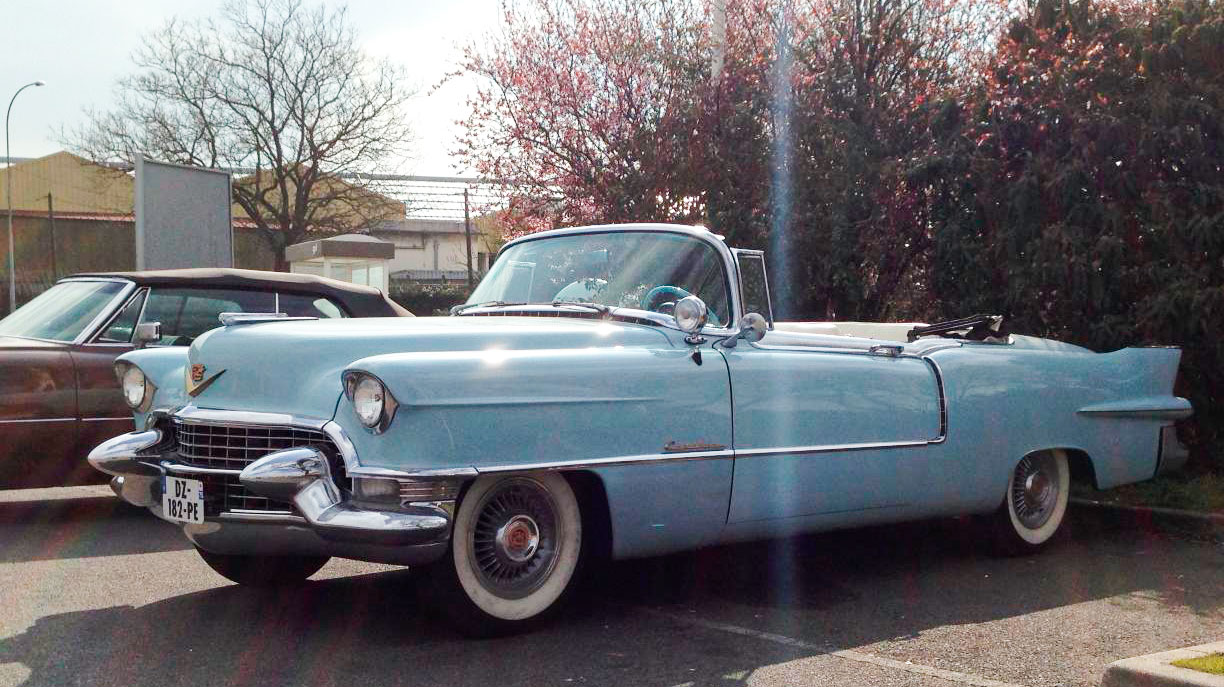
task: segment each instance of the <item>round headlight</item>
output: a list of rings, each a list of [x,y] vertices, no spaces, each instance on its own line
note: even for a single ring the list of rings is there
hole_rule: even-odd
[[[679,328],[686,333],[693,334],[698,332],[705,326],[708,316],[707,305],[697,296],[690,295],[679,300],[675,305],[673,315]]]
[[[146,379],[144,373],[136,365],[128,365],[123,373],[121,382],[124,398],[127,404],[134,409],[139,408],[145,400],[146,388]]]
[[[383,385],[375,378],[366,376],[361,378],[353,388],[352,399],[353,406],[359,420],[367,427],[374,427],[379,424],[383,416],[386,394]]]

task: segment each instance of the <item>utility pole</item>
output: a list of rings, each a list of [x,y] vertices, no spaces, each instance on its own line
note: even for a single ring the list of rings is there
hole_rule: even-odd
[[[47,194],[48,216],[50,227],[51,252],[52,266],[52,281],[58,280],[58,266],[56,252],[56,243],[55,220],[53,209],[53,203],[52,192]]]
[[[473,274],[472,251],[472,241],[469,202],[469,193],[466,187],[463,194],[464,196],[464,220],[466,240],[467,260],[467,286],[470,291],[473,287],[474,278]]]

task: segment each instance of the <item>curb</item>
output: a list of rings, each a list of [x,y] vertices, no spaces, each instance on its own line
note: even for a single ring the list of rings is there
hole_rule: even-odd
[[[1115,524],[1144,529],[1155,528],[1218,538],[1224,537],[1224,514],[1208,513],[1161,507],[1131,506],[1072,496],[1070,503],[1079,509],[1093,511],[1095,516],[1110,520]]]
[[[1102,676],[1101,687],[1224,687],[1224,675],[1218,675],[1172,666],[1171,661],[1224,652],[1224,641],[1212,643],[1120,660],[1109,665]]]

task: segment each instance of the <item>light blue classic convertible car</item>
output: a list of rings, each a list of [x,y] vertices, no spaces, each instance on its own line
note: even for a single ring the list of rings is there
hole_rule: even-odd
[[[1102,354],[1060,342],[1006,334],[998,317],[976,316],[945,323],[774,322],[762,253],[728,248],[722,238],[704,229],[661,224],[564,228],[508,242],[468,303],[443,318],[336,320],[223,313],[221,326],[197,338],[188,350],[149,349],[126,354],[115,364],[140,429],[97,446],[89,458],[123,498],[180,525],[210,567],[239,584],[277,584],[304,580],[333,556],[420,566],[422,588],[452,622],[471,633],[501,632],[538,619],[563,596],[584,556],[641,557],[736,541],[936,516],[982,513],[1001,547],[1014,553],[1035,550],[1049,542],[1063,522],[1072,478],[1104,488],[1147,479],[1185,461],[1172,424],[1192,413],[1189,403],[1171,393],[1181,351],[1166,347],[1130,348]]]

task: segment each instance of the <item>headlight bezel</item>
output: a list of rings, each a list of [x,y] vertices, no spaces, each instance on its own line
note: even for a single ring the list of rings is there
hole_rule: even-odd
[[[146,372],[136,364],[126,361],[115,361],[114,370],[120,386],[120,392],[126,405],[134,412],[145,413],[149,411],[153,403],[157,388]],[[134,371],[141,376],[143,383],[139,385],[141,389],[141,395],[138,403],[133,403],[129,394],[127,376]]]
[[[346,370],[342,375],[344,392],[354,416],[363,427],[375,434],[380,434],[386,431],[394,418],[399,405],[397,401],[384,382],[375,375],[361,370]],[[356,397],[360,386],[373,383],[381,390],[381,409],[377,417],[370,423],[358,410],[358,401]]]

